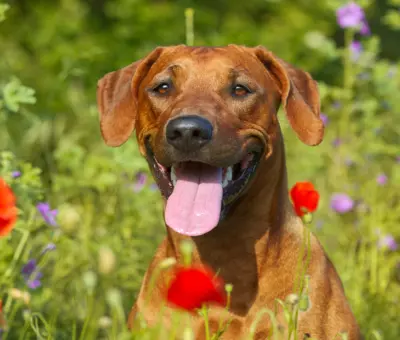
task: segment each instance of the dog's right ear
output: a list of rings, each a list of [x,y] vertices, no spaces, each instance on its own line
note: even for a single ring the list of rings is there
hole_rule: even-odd
[[[100,79],[97,84],[97,104],[100,115],[100,125],[102,137],[107,145],[112,146],[119,146],[127,141],[135,127],[135,122],[137,114],[137,103],[138,89],[142,80],[144,79],[150,68],[159,57],[163,49],[162,47],[158,47],[146,57],[127,66],[119,70],[107,74]]]

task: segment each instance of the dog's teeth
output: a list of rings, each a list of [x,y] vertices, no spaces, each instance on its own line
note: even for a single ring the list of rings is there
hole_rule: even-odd
[[[229,181],[231,181],[233,177],[233,170],[232,166],[231,166],[227,168],[227,170],[225,178]]]
[[[253,160],[254,156],[254,154],[250,153],[248,154],[247,154],[245,158],[242,160],[241,165],[241,170],[245,170],[249,165],[252,160]]]
[[[171,181],[174,187],[176,185],[177,179],[174,168],[173,166],[171,169]]]
[[[225,174],[224,179],[222,183],[222,187],[225,188],[229,183],[232,179],[233,173],[232,167],[228,167],[225,172]]]

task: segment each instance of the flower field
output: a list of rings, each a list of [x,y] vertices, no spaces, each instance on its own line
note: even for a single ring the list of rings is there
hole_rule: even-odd
[[[107,72],[120,68],[142,57],[157,46],[181,44],[210,45],[243,44],[251,46],[264,45],[283,59],[311,73],[319,84],[322,117],[325,125],[325,140],[317,147],[304,146],[295,136],[283,114],[279,117],[285,140],[290,196],[296,212],[321,242],[340,275],[349,301],[366,339],[400,340],[400,4],[399,0],[377,1],[365,0],[353,2],[338,0],[316,2],[283,0],[251,0],[241,5],[228,1],[162,1],[128,0],[8,1],[0,0],[0,45],[2,52],[0,71],[0,339],[80,339],[194,339],[188,316],[198,312],[207,320],[207,304],[228,305],[235,288],[206,269],[190,267],[190,245],[181,245],[188,260],[186,267],[180,267],[170,258],[161,269],[176,267],[175,277],[168,285],[165,301],[176,313],[176,324],[168,331],[160,325],[151,329],[142,321],[132,330],[127,330],[126,319],[137,295],[146,269],[165,233],[161,197],[133,138],[121,147],[110,148],[102,143],[95,97],[97,80]],[[301,310],[307,302],[304,296],[290,295],[283,304]],[[206,329],[207,338],[217,340],[226,325],[221,325],[220,333],[212,334]],[[297,328],[296,320],[291,320],[292,332]]]

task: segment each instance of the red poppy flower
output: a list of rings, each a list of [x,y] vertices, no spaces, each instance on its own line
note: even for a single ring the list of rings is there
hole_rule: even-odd
[[[215,304],[225,306],[226,300],[223,281],[215,276],[215,275],[211,270],[204,268],[189,268],[181,267],[176,270],[175,274],[167,291],[167,301],[176,307],[192,312],[196,309],[201,308],[203,304]]]
[[[12,229],[17,219],[17,209],[15,205],[16,200],[14,195],[11,189],[1,177],[0,179],[0,237],[5,235],[9,233]]]
[[[319,193],[315,189],[312,183],[308,182],[297,182],[290,191],[290,195],[297,215],[301,217],[307,212],[311,213],[315,211],[318,205],[319,199]]]
[[[0,300],[0,330],[6,328],[6,322],[5,318],[3,314],[3,307],[2,300]],[[0,335],[1,337],[1,332]]]

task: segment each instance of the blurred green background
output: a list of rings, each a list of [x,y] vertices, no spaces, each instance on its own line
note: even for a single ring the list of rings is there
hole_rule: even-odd
[[[21,214],[18,230],[1,242],[0,271],[15,262],[12,273],[1,282],[0,299],[5,299],[9,339],[41,338],[46,339],[117,339],[123,330],[124,317],[134,301],[144,273],[157,245],[165,234],[160,197],[149,175],[146,163],[139,155],[134,138],[116,150],[105,146],[100,135],[96,102],[96,82],[106,73],[122,67],[144,56],[157,46],[181,44],[186,42],[185,8],[194,8],[194,45],[224,45],[232,43],[254,46],[263,45],[285,60],[311,73],[320,85],[323,112],[328,118],[325,141],[315,149],[302,145],[289,128],[284,115],[280,115],[286,141],[290,186],[297,181],[311,180],[321,194],[321,202],[312,227],[339,271],[353,309],[368,339],[400,339],[400,254],[395,245],[400,241],[400,174],[399,170],[400,82],[400,4],[399,0],[379,1],[357,1],[365,10],[372,34],[368,36],[344,32],[337,24],[335,11],[348,2],[339,0],[252,0],[240,1],[214,0],[14,0],[0,2],[0,25],[0,151],[4,151],[0,175],[9,179],[18,195]],[[31,258],[36,258],[43,273],[40,288],[28,288],[20,273],[22,266]],[[339,214],[330,207],[331,196],[337,192],[346,193],[354,202],[354,208],[346,214]],[[36,204],[44,200],[58,211],[56,227],[46,224],[36,209]],[[29,305],[9,296],[10,288],[29,292]],[[358,59],[352,59],[348,46],[354,38],[364,46]],[[21,243],[21,236],[26,238],[21,252],[13,263],[16,246]],[[50,242],[56,244],[56,249],[41,256],[42,249]],[[22,171],[22,177],[12,178],[11,171]],[[378,180],[378,176],[386,176],[385,184]]]

